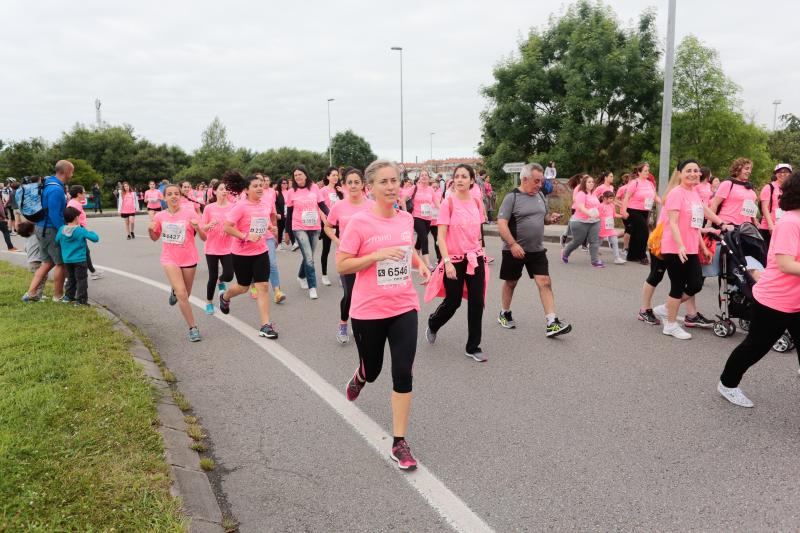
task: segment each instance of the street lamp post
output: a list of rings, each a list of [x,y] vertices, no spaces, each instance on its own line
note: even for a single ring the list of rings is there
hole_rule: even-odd
[[[435,132],[430,132],[430,157],[431,163],[433,160],[433,137],[435,134]]]
[[[404,162],[404,141],[403,108],[403,48],[395,46],[396,47],[391,47],[391,50],[400,52],[400,122],[401,144],[401,163]]]
[[[332,155],[331,134],[331,122],[330,107],[330,103],[336,99],[333,98],[327,98],[328,116],[328,126],[329,148],[329,166],[332,166]]]
[[[675,20],[676,0],[669,0],[667,32],[667,43],[665,59],[664,89],[663,93],[661,134],[658,189],[660,195],[664,196],[670,175],[669,163],[670,159],[670,152],[672,117],[673,76],[674,58]]]
[[[782,103],[781,100],[777,99],[773,101],[774,109],[773,130],[774,131],[776,131],[777,123],[777,112],[778,106]]]

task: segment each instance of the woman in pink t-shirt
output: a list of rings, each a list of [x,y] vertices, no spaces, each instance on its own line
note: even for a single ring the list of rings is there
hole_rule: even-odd
[[[648,218],[655,204],[661,202],[654,185],[649,179],[650,171],[648,163],[642,163],[635,167],[627,186],[621,208],[621,216],[628,221],[628,232],[630,236],[630,242],[627,259],[646,265],[650,264],[646,254],[649,234]]]
[[[599,207],[600,221],[600,225],[599,236],[600,240],[606,239],[611,247],[615,257],[614,264],[621,265],[626,263],[626,260],[621,257],[618,238],[618,232],[615,226],[615,219],[622,217],[616,211],[613,190],[608,190],[598,197],[601,203]]]
[[[571,253],[583,243],[588,242],[590,254],[590,261],[592,266],[598,268],[604,268],[604,264],[599,258],[599,236],[600,222],[599,211],[600,203],[597,197],[593,194],[595,180],[590,175],[585,175],[573,196],[574,200],[572,206],[574,213],[570,220],[569,225],[573,240],[563,248],[561,259],[566,264]]]
[[[598,181],[599,185],[595,188],[594,193],[600,199],[606,191],[614,192],[614,185],[613,187],[614,176],[613,172],[609,171],[602,171],[598,177]]]
[[[210,315],[214,313],[213,300],[216,288],[223,294],[227,288],[226,284],[232,280],[234,275],[233,260],[231,253],[233,237],[224,231],[225,218],[233,206],[228,197],[228,191],[224,182],[218,181],[215,193],[205,208],[202,215],[202,226],[207,235],[205,246],[205,254],[208,270],[206,313]],[[222,266],[222,274],[219,270],[220,265]]]
[[[167,204],[167,209],[156,214],[149,226],[149,235],[152,241],[162,240],[162,250],[160,261],[172,288],[169,298],[169,305],[177,304],[189,328],[189,341],[196,342],[201,340],[200,333],[194,318],[189,300],[195,276],[198,259],[198,253],[195,243],[195,233],[204,241],[207,234],[200,225],[200,218],[194,213],[180,208],[181,190],[177,185],[171,184],[165,188],[164,194]]]
[[[745,222],[755,223],[757,212],[757,196],[749,179],[752,172],[753,164],[751,160],[744,158],[737,158],[733,163],[730,170],[731,177],[721,183],[710,205],[711,210],[718,213],[720,218],[726,223],[738,226]]]
[[[292,188],[285,195],[287,210],[287,230],[293,233],[296,241],[299,245],[302,257],[302,261],[298,273],[298,281],[302,289],[308,289],[310,299],[318,299],[315,267],[314,262],[314,252],[321,228],[326,216],[329,211],[318,187],[312,181],[304,165],[298,165],[293,170],[293,179]]]
[[[86,193],[83,185],[74,185],[69,188],[69,195],[70,199],[67,204],[67,207],[72,207],[79,211],[79,225],[85,228],[87,227],[87,218],[84,209],[86,202]],[[87,239],[86,244],[86,258],[87,268],[91,274],[91,279],[96,280],[101,279],[105,273],[101,270],[95,269],[91,258],[89,244]]]
[[[800,338],[800,173],[796,172],[783,183],[779,206],[784,211],[783,215],[774,227],[766,266],[753,289],[754,307],[747,336],[738,347],[734,349],[727,361],[718,384],[718,391],[733,404],[744,407],[753,407],[753,403],[746,397],[739,387],[740,381],[747,370],[767,354],[775,343],[787,330],[796,343]]]
[[[792,172],[791,164],[781,163],[775,167],[773,174],[773,180],[762,188],[759,198],[761,207],[762,218],[759,227],[760,232],[768,248],[774,227],[777,222],[783,215],[783,211],[779,206],[779,201],[782,190],[782,185]]]
[[[414,219],[414,228],[416,236],[415,248],[421,255],[427,266],[431,269],[429,254],[429,238],[433,209],[439,207],[440,202],[440,198],[438,194],[430,185],[430,176],[428,171],[423,169],[410,193],[410,199],[412,203],[412,215]]]
[[[416,266],[425,283],[430,279],[430,272],[413,247],[413,218],[408,212],[396,210],[394,206],[400,194],[399,170],[395,164],[385,160],[376,160],[367,167],[365,174],[376,203],[372,208],[355,214],[348,223],[337,250],[337,269],[341,275],[356,274],[350,313],[354,336],[358,349],[360,364],[346,388],[346,396],[349,401],[354,401],[366,383],[375,381],[381,372],[385,345],[388,341],[391,355],[393,432],[394,438],[391,455],[401,469],[415,469],[416,462],[405,439],[408,426],[412,394],[412,374],[417,338],[419,299],[413,284],[411,269]]]
[[[339,183],[340,179],[339,170],[335,167],[329,167],[323,180],[324,185],[320,190],[321,197],[329,211],[339,201],[343,198],[342,188]],[[328,274],[328,259],[331,248],[331,240],[326,232],[322,231],[319,238],[322,242],[322,249],[320,258],[322,275],[321,280],[323,285],[330,286],[331,284]]]
[[[148,185],[148,189],[144,194],[144,201],[147,208],[150,221],[152,221],[156,213],[162,211],[161,202],[163,198],[162,193],[157,189],[155,181],[149,181]]]
[[[465,351],[466,355],[479,362],[484,362],[488,360],[480,347],[482,332],[482,319],[485,303],[486,269],[484,253],[481,243],[481,225],[485,220],[482,204],[470,194],[470,188],[475,182],[474,168],[465,164],[460,164],[454,170],[454,192],[441,204],[438,219],[439,234],[438,239],[443,258],[437,268],[444,270],[444,280],[445,298],[428,319],[426,338],[430,343],[435,342],[438,331],[450,320],[460,306],[464,291],[466,285],[468,309],[468,335]]]
[[[438,205],[432,208],[431,215],[431,224],[430,231],[434,241],[434,248],[437,258],[437,263],[442,261],[442,256],[437,242],[438,236],[438,222],[439,206],[443,197],[440,185],[438,180],[432,180],[431,186],[439,201]]]
[[[127,240],[135,238],[134,228],[135,216],[139,208],[139,202],[136,194],[127,181],[122,183],[122,188],[118,196],[118,211],[123,219]]]
[[[371,208],[375,202],[364,197],[364,181],[362,172],[352,168],[347,170],[344,177],[346,196],[343,200],[334,203],[327,218],[324,230],[327,235],[338,248],[340,244],[340,240],[346,230],[348,222],[355,214]],[[336,337],[338,342],[342,344],[349,342],[348,324],[353,288],[355,283],[356,273],[339,276],[343,292],[343,296],[340,302],[340,321]]]
[[[187,180],[180,182],[181,196],[180,205],[181,209],[192,211],[199,217],[201,214],[199,202],[194,198],[194,190],[191,183]]]
[[[707,167],[701,167],[700,170],[701,173],[699,182],[695,189],[704,205],[709,206],[713,195],[709,179],[711,175],[711,170]]]

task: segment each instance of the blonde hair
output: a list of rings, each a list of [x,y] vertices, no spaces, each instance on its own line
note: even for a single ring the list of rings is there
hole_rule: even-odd
[[[364,173],[366,182],[369,185],[373,185],[375,177],[378,171],[384,168],[390,167],[393,168],[399,178],[399,169],[395,163],[391,161],[384,159],[379,159],[372,162],[366,169]]]
[[[681,176],[681,172],[675,169],[672,174],[668,183],[666,190],[664,194],[665,199],[668,193],[679,185],[680,185]]]

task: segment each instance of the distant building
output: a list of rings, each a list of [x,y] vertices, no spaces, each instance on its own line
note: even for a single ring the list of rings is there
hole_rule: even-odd
[[[410,177],[416,178],[422,169],[426,169],[433,174],[442,174],[446,177],[452,176],[454,168],[460,164],[468,164],[475,168],[483,165],[483,158],[464,157],[462,158],[452,158],[437,160],[429,160],[418,163],[403,163],[402,166]]]

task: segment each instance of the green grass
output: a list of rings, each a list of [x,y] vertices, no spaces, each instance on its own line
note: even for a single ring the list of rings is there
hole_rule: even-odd
[[[29,272],[0,261],[0,372],[0,531],[185,531],[186,521],[179,511],[178,502],[169,496],[169,470],[163,459],[163,444],[157,429],[157,417],[154,403],[155,393],[128,352],[127,340],[93,309],[51,302],[24,304],[19,301],[30,279]]]

